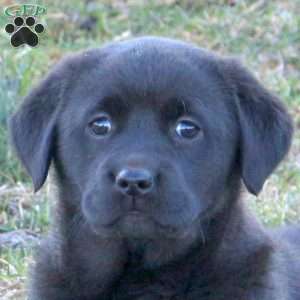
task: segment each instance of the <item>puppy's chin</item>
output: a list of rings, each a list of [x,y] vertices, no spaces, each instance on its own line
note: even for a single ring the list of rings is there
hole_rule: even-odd
[[[115,225],[117,225],[119,230],[124,237],[129,238],[144,238],[153,239],[157,234],[158,228],[159,230],[158,225],[154,223],[151,219],[142,214],[136,213],[130,213],[119,220],[118,224]]]
[[[107,238],[115,238],[136,239],[151,240],[171,238],[179,238],[185,233],[186,227],[169,226],[161,224],[153,218],[145,215],[141,213],[130,213],[118,218],[112,222],[106,225],[93,222],[89,222],[89,220],[87,220],[93,232],[98,235]]]

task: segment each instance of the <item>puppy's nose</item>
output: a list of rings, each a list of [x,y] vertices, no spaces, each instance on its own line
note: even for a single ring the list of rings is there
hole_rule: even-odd
[[[132,196],[140,195],[145,194],[151,191],[153,187],[153,177],[150,171],[146,169],[124,169],[120,171],[116,177],[116,185],[119,190],[120,191],[124,194]]]

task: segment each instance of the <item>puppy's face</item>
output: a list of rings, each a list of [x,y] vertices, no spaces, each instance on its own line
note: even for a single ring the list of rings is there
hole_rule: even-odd
[[[224,195],[233,178],[243,178],[249,190],[255,194],[259,191],[264,181],[288,149],[291,131],[289,120],[283,109],[274,98],[263,89],[245,70],[231,62],[226,62],[188,45],[168,40],[154,38],[131,41],[109,46],[99,51],[91,51],[63,63],[27,101],[21,110],[22,115],[16,115],[13,136],[20,156],[33,178],[37,188],[44,182],[51,159],[54,159],[57,172],[64,190],[64,184],[77,193],[74,199],[83,215],[94,231],[100,234],[106,231],[128,237],[152,238],[173,233],[183,233],[195,223],[210,216],[224,205]],[[34,135],[26,131],[27,138],[33,136],[31,150],[41,156],[28,159],[19,141],[21,125],[26,109],[30,111],[31,117],[27,115],[29,127],[40,131]],[[44,117],[37,125],[38,113],[31,112],[37,107],[36,99],[42,95],[51,99],[40,111]],[[278,140],[277,151],[271,149],[272,139]],[[266,124],[271,118],[274,125]],[[252,168],[257,161],[257,170]],[[47,84],[48,92],[44,92]]]
[[[156,230],[185,228],[217,205],[216,199],[224,190],[228,177],[231,173],[236,152],[238,131],[234,114],[231,108],[232,102],[220,80],[211,70],[209,65],[204,64],[200,70],[196,69],[190,60],[172,53],[163,53],[157,56],[152,51],[142,50],[138,56],[132,48],[119,55],[111,55],[109,65],[94,67],[81,75],[72,87],[66,97],[66,103],[58,123],[58,157],[68,178],[78,186],[81,192],[82,210],[87,219],[97,231],[103,227],[114,228],[127,235],[157,234]]]

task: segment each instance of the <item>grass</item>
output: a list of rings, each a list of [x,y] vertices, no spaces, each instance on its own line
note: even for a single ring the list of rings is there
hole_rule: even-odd
[[[36,195],[33,194],[30,181],[9,147],[7,132],[7,123],[8,117],[27,92],[63,54],[86,48],[99,46],[108,41],[143,35],[160,35],[179,38],[196,43],[201,46],[216,51],[221,54],[237,56],[268,86],[286,102],[295,120],[295,137],[290,154],[266,183],[263,191],[257,199],[246,194],[249,199],[249,205],[256,211],[263,222],[270,226],[299,220],[300,212],[300,97],[300,37],[299,33],[300,21],[300,2],[292,0],[256,1],[217,1],[166,0],[154,1],[121,0],[113,1],[61,1],[31,1],[45,5],[49,12],[38,21],[46,25],[46,31],[41,37],[41,42],[38,48],[32,49],[28,47],[13,49],[9,43],[9,37],[4,31],[0,31],[0,187],[0,234],[21,229],[28,230],[41,235],[47,231],[49,220],[49,185]],[[0,250],[0,299],[25,299],[25,282],[27,266],[31,259],[32,248],[6,248]],[[0,29],[4,27],[9,20],[2,14],[0,18]],[[16,1],[2,0],[3,7]],[[91,30],[84,29],[89,22],[94,24]]]

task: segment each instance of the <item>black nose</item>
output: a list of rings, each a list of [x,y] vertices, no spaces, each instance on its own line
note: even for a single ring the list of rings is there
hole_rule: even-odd
[[[132,196],[145,194],[149,192],[150,192],[153,187],[153,177],[150,171],[145,169],[122,169],[116,177],[116,185],[119,190],[124,194],[130,195]]]

